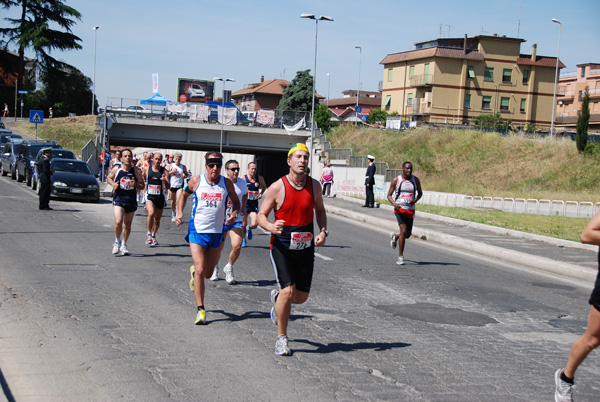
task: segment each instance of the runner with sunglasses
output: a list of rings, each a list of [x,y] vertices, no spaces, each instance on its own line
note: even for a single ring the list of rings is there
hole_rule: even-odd
[[[189,243],[194,265],[190,268],[198,308],[195,325],[206,325],[206,314],[204,305],[205,285],[204,278],[210,278],[219,259],[222,244],[224,240],[224,225],[232,225],[238,217],[240,209],[240,201],[231,180],[221,175],[223,156],[218,152],[207,152],[205,156],[205,174],[201,176],[196,176],[192,178],[177,201],[177,213],[175,222],[179,227],[183,222],[183,212],[188,197],[193,194],[193,205],[186,238]],[[232,202],[231,209],[227,210],[228,199]]]

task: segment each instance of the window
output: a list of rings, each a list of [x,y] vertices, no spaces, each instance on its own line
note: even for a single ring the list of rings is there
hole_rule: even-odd
[[[390,110],[391,102],[391,95],[387,95],[384,102],[385,111]]]
[[[413,95],[414,94],[410,93],[409,92],[407,102],[407,106],[412,106],[413,102]]]
[[[430,64],[428,63],[427,62],[424,66],[424,83],[429,83],[429,70]]]
[[[491,108],[491,96],[483,96],[482,103],[482,109],[486,110],[490,110]]]
[[[581,102],[583,97],[583,91],[581,90],[580,89],[578,97],[578,101]]]
[[[509,111],[509,106],[510,98],[508,97],[502,97],[501,99],[500,110],[503,111]]]
[[[414,66],[410,66],[409,73],[409,78],[414,78],[415,70],[415,66],[413,65]]]
[[[475,78],[474,66],[468,66],[468,78]]]
[[[523,70],[523,82],[522,80],[523,85],[527,85],[528,84],[529,76],[530,71],[528,70]]]
[[[521,112],[525,112],[526,104],[526,100],[525,98],[521,98],[520,110]]]
[[[502,82],[506,84],[508,84],[512,83],[511,75],[512,73],[512,69],[503,69],[503,77]]]
[[[586,68],[586,66],[582,66],[581,71],[581,78],[585,78]]]
[[[392,81],[393,77],[393,69],[391,68],[389,69],[388,70],[388,74],[387,81],[390,82]]]
[[[493,68],[490,68],[486,67],[484,73],[484,80],[487,81],[493,81]]]
[[[471,94],[466,94],[465,97],[465,108],[470,108]]]

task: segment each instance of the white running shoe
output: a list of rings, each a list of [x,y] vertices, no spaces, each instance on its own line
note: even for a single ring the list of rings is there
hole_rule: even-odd
[[[404,258],[403,256],[399,256],[396,262],[397,265],[403,265],[404,263]]]
[[[176,212],[174,211],[173,210],[171,214],[172,216],[171,221],[174,222],[175,222],[176,216]]]
[[[391,234],[391,239],[390,246],[393,248],[391,249],[396,249],[397,243],[396,235],[393,231]]]
[[[130,255],[131,254],[127,247],[126,243],[123,242],[120,248],[120,252],[122,256]]]
[[[219,268],[218,264],[217,264],[214,269],[212,276],[208,279],[211,281],[217,281],[218,279],[218,274]]]
[[[556,386],[555,391],[555,402],[573,402],[573,384],[567,383],[561,379],[561,375],[564,370],[559,368],[555,373],[555,382]]]
[[[234,282],[233,267],[233,266],[228,263],[224,268],[223,270],[225,274],[225,279],[228,284],[232,284]]]
[[[113,243],[112,254],[117,254],[119,253],[120,243],[117,241],[116,241]]]

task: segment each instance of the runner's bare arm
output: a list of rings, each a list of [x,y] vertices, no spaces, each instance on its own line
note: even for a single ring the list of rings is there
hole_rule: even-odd
[[[325,244],[326,234],[322,231],[327,229],[327,224],[326,211],[323,202],[321,185],[316,179],[312,179],[313,185],[314,202],[315,214],[319,230],[319,232],[315,238],[315,246],[322,246]]]
[[[118,183],[115,182],[114,179],[115,178],[118,167],[114,167],[110,172],[108,176],[107,177],[107,183],[113,187],[113,190],[116,190],[118,187]]]
[[[580,237],[580,241],[585,244],[600,245],[600,210],[589,222]]]
[[[412,204],[416,204],[416,202],[420,200],[423,194],[420,181],[415,175],[416,190],[416,194],[417,194],[414,200],[411,201]]]
[[[398,177],[396,176],[392,181],[390,184],[387,196],[388,201],[392,204],[391,205],[397,208],[399,205],[395,203],[395,201],[393,198],[393,194],[397,185]]]
[[[176,211],[176,215],[175,222],[177,226],[181,225],[183,222],[183,211],[185,207],[186,203],[188,197],[193,194],[199,184],[199,177],[193,177],[187,185],[186,190],[181,193],[181,196],[177,197]]]
[[[274,234],[281,234],[282,232],[285,221],[279,220],[272,223],[268,220],[268,217],[271,212],[277,205],[277,197],[279,193],[284,192],[282,181],[278,180],[270,186],[262,203],[257,216],[257,223],[264,229]]]
[[[260,193],[259,194],[258,199],[261,199],[263,195],[267,189],[266,183],[263,177],[262,176],[258,176],[259,185],[260,189]]]
[[[145,184],[144,177],[146,177],[146,174],[142,175],[142,171],[138,168],[137,167],[133,167],[135,176],[137,181],[136,189],[141,190],[145,189]],[[144,171],[147,169],[145,167]]]

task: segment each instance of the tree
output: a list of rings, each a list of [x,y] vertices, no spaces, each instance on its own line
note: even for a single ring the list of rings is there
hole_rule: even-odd
[[[576,145],[577,149],[580,153],[584,151],[586,147],[588,139],[588,130],[590,117],[590,113],[589,104],[590,98],[587,86],[581,103],[581,110],[577,121],[576,130]]]
[[[373,124],[378,123],[384,125],[385,125],[388,114],[385,110],[379,109],[371,109],[367,118],[367,123],[369,124]]]
[[[68,67],[62,70],[53,69],[45,73],[40,77],[43,84],[43,88],[28,95],[25,100],[26,108],[40,110],[46,110],[51,106],[53,109],[53,113],[55,117],[64,117],[71,113],[78,115],[84,115],[89,114],[89,100],[92,96],[92,80],[74,67]]]
[[[331,129],[331,128],[339,126],[339,122],[335,121],[336,122],[331,122],[331,113],[326,105],[320,104],[315,106],[315,121],[317,125],[324,133],[328,133]]]
[[[309,74],[310,70],[309,68],[308,70],[298,71],[296,75],[289,85],[285,89],[281,100],[276,110],[312,111],[312,95],[313,77]]]
[[[0,6],[5,9],[21,6],[21,15],[19,19],[5,18],[13,27],[9,28],[0,28],[0,46],[6,49],[12,44],[18,48],[19,60],[18,79],[17,90],[24,85],[24,74],[25,68],[24,57],[25,51],[29,49],[35,52],[40,74],[54,70],[60,70],[71,66],[50,56],[51,51],[79,50],[83,47],[79,43],[82,39],[72,34],[71,28],[75,22],[73,18],[81,21],[81,14],[76,10],[66,5],[63,0],[0,0]],[[59,29],[52,29],[49,25],[57,25]]]
[[[504,120],[499,112],[495,114],[484,114],[477,117],[473,119],[473,123],[477,128],[484,129],[488,129],[500,131],[507,131],[511,124],[511,120]]]

